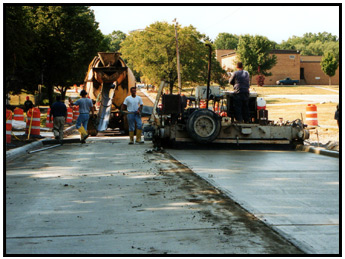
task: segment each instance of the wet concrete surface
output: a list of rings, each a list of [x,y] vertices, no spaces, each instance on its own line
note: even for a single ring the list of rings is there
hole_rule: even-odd
[[[174,157],[204,179],[221,190],[244,208],[306,252],[312,254],[339,254],[339,159],[337,158],[296,151],[270,150],[225,150],[218,149],[208,150],[199,148],[195,149],[169,149],[168,152]]]
[[[128,146],[128,137],[89,137],[86,144],[71,143],[46,151],[26,155],[17,160],[9,162],[6,166],[6,234],[5,253],[9,255],[22,254],[181,254],[304,254],[301,250],[236,203],[210,184],[166,153],[151,152],[152,145],[148,143]]]

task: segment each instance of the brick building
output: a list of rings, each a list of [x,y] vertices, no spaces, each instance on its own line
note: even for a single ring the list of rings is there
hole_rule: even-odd
[[[301,56],[299,52],[295,50],[274,50],[270,53],[277,56],[277,63],[270,71],[272,75],[265,78],[265,85],[275,85],[277,81],[289,77],[295,80],[300,80],[300,84],[317,85],[329,85],[329,78],[321,69],[321,64],[320,64],[322,57],[320,56]],[[225,70],[229,69],[232,71],[236,70],[235,62],[237,55],[234,50],[216,50],[217,61],[218,59],[221,65]],[[335,75],[331,79],[331,83],[335,85],[339,85],[339,66]]]

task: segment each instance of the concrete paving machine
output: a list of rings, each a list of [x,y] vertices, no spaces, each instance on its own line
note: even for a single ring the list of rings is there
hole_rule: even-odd
[[[275,122],[268,120],[268,112],[264,107],[258,106],[258,97],[257,93],[250,93],[249,107],[250,113],[250,123],[237,123],[234,118],[234,111],[233,92],[227,91],[222,92],[216,87],[209,87],[208,94],[205,92],[206,86],[197,87],[195,96],[186,97],[181,95],[165,94],[160,97],[162,90],[160,87],[149,123],[144,128],[144,133],[145,139],[152,139],[156,146],[177,142],[217,143],[246,144],[299,144],[310,137],[305,124],[299,119],[289,122]]]
[[[85,80],[86,90],[89,94],[90,98],[94,101],[96,109],[96,117],[89,120],[88,129],[88,133],[93,136],[97,135],[97,132],[101,132],[107,130],[107,128],[118,128],[122,131],[128,131],[128,125],[126,121],[126,115],[120,113],[121,106],[124,100],[130,93],[130,88],[134,86],[136,81],[132,71],[126,65],[124,61],[120,56],[120,53],[113,53],[99,52],[97,56],[91,62],[88,69]]]

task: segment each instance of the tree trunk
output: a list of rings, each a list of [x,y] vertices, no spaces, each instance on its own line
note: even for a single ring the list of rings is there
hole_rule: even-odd
[[[54,93],[54,86],[48,86],[48,92],[49,106],[53,106],[52,105],[54,101],[54,95],[53,97]]]
[[[331,87],[331,77],[329,77],[329,84]]]
[[[172,81],[170,81],[170,94],[173,94],[173,90],[174,82]]]
[[[66,87],[62,87],[61,98],[61,100],[65,100],[66,93],[68,88]]]
[[[174,81],[175,82],[177,78],[176,76],[175,79],[172,78],[172,73],[170,73],[171,76],[169,76],[169,82],[170,94],[173,94]]]

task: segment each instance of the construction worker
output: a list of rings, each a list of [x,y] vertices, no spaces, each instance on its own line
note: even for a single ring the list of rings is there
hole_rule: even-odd
[[[134,138],[135,122],[137,125],[136,143],[137,143],[141,144],[145,142],[141,140],[142,128],[141,114],[143,106],[143,102],[141,97],[136,95],[136,87],[133,87],[129,90],[131,91],[131,95],[126,97],[126,98],[123,103],[121,109],[121,111],[126,110],[128,111],[127,116],[128,123],[129,129],[129,135],[130,139],[129,144],[133,144],[134,142]]]
[[[50,119],[49,117],[50,122],[53,115],[53,132],[56,140],[57,139],[62,145],[63,135],[64,125],[66,121],[67,117],[67,108],[63,101],[61,100],[61,96],[57,94],[56,98],[56,102],[52,105],[50,113]]]
[[[339,113],[340,115],[339,107],[339,103],[336,108],[334,119],[337,120],[338,130],[339,128],[339,116],[340,118]]]
[[[27,113],[29,109],[32,109],[33,107],[33,103],[30,99],[28,95],[26,98],[26,101],[24,103],[24,111]]]
[[[88,137],[89,135],[86,130],[87,130],[87,126],[89,118],[89,113],[91,109],[92,115],[93,117],[94,115],[94,107],[92,102],[91,99],[87,98],[87,92],[83,89],[80,93],[81,98],[74,103],[73,103],[71,98],[69,98],[69,101],[70,105],[78,105],[79,107],[79,115],[76,122],[76,127],[78,130],[81,136],[81,142],[85,144],[85,141]]]
[[[242,62],[238,62],[237,65],[237,71],[233,73],[232,73],[231,77],[229,81],[234,87],[233,101],[234,103],[235,117],[236,121],[241,123],[242,122],[248,123],[250,118],[249,117],[249,92],[250,82],[249,75],[248,71],[243,70],[243,66]]]

